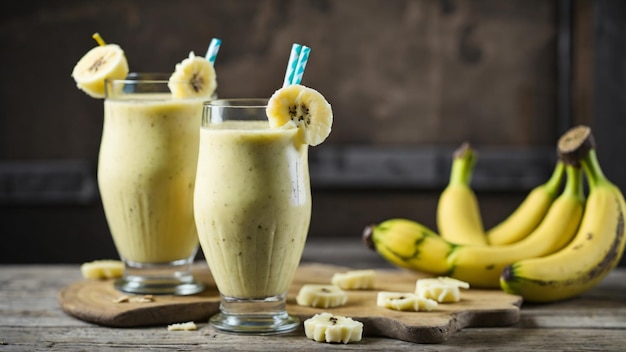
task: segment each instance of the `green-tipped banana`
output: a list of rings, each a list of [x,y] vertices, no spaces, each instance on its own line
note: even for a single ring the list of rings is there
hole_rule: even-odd
[[[481,245],[486,245],[487,241],[476,196],[470,186],[471,177],[477,156],[475,151],[470,147],[469,143],[463,143],[454,153],[449,183],[440,195],[438,202],[436,218],[438,231],[442,238],[449,242],[456,244]]]
[[[504,269],[500,281],[502,289],[507,292],[520,295],[527,301],[538,302],[551,302],[575,297],[595,286],[618,264],[624,250],[625,238],[625,209],[626,205],[622,192],[604,176],[597,159],[593,137],[589,128],[585,126],[578,126],[565,133],[559,141],[559,150],[565,158],[579,160],[588,178],[589,191],[582,222],[574,239],[564,249],[545,257],[519,261]]]
[[[455,246],[444,240],[437,234],[423,225],[407,219],[390,219],[375,225],[367,226],[363,234],[363,240],[369,248],[377,251],[381,256],[394,265],[401,267],[436,275],[445,275],[452,269],[446,259]]]
[[[567,180],[563,193],[558,196],[537,228],[522,240],[512,244],[500,246],[458,246],[447,259],[453,268],[449,276],[470,283],[473,287],[494,288],[500,287],[500,276],[504,268],[508,265],[519,260],[544,256],[556,252],[569,243],[576,233],[582,217],[585,200],[582,178],[582,170],[578,166],[566,165]]]
[[[548,181],[532,189],[516,209],[510,215],[497,225],[487,231],[487,240],[489,244],[497,246],[515,243],[523,239],[531,233],[542,221],[551,205],[558,195],[562,182],[565,167],[562,161],[558,160],[553,171],[552,175]]]

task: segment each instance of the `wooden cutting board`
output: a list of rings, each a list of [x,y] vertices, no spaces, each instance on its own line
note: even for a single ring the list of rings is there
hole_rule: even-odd
[[[344,307],[324,309],[298,306],[294,298],[304,283],[315,283],[328,284],[334,272],[346,272],[349,268],[323,264],[304,264],[299,267],[288,294],[287,310],[304,320],[318,313],[325,311],[338,315],[349,316],[364,323],[364,336],[381,336],[419,343],[439,343],[445,341],[457,331],[467,327],[486,327],[507,326],[517,323],[520,318],[521,297],[507,294],[500,290],[480,290],[476,289],[462,290],[460,302],[441,304],[432,312],[399,312],[375,306],[377,291],[413,292],[416,279],[426,276],[403,270],[376,270],[376,286],[375,290],[347,290],[349,299]],[[112,280],[97,281],[87,280],[76,282],[64,288],[58,296],[59,303],[64,312],[79,319],[104,326],[119,327],[134,327],[170,324],[191,321],[204,322],[219,310],[219,294],[208,268],[195,270],[194,275],[207,286],[201,294],[189,296],[154,296],[154,302],[135,302],[117,303],[113,301],[124,294],[114,289]]]

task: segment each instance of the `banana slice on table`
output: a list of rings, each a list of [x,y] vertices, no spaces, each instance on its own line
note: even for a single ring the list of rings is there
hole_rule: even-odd
[[[73,69],[71,76],[74,78],[78,88],[82,90],[93,98],[105,98],[105,79],[123,79],[127,77],[129,70],[128,63],[124,53],[120,46],[115,44],[107,44],[95,47],[86,53],[78,62]]]
[[[213,94],[217,87],[216,72],[213,66],[208,60],[203,57],[195,55],[193,50],[186,59],[176,65],[174,73],[169,78],[168,86],[174,98],[204,98],[209,99]]]
[[[437,307],[438,303],[434,300],[421,297],[413,293],[405,292],[396,292],[380,291],[377,296],[377,305],[384,308],[401,311],[430,311]]]
[[[436,278],[417,279],[416,283],[416,288],[415,293],[420,297],[432,299],[440,303],[456,302],[460,301],[460,288],[467,289],[470,287],[469,283],[449,277],[440,277]]]
[[[326,312],[315,315],[304,321],[305,334],[308,338],[318,342],[341,343],[357,342],[362,339],[363,327],[363,323],[354,320],[348,317],[336,316]]]
[[[83,263],[80,268],[82,276],[86,279],[106,279],[117,278],[122,276],[124,271],[124,265],[122,261],[116,260],[108,260],[104,259],[102,260],[97,260],[90,262]]]
[[[301,287],[296,297],[297,304],[304,306],[309,306],[319,308],[329,308],[341,306],[347,304],[348,297],[346,293],[337,286],[333,285],[313,284],[306,284]]]
[[[336,285],[342,289],[370,289],[374,288],[375,280],[375,270],[354,270],[343,273],[335,273],[332,278],[331,281],[332,284]]]
[[[181,323],[176,323],[168,325],[167,328],[168,331],[193,331],[198,329],[196,324],[192,321]]]
[[[276,91],[271,97],[267,106],[266,111],[271,127],[276,128],[291,124],[295,126],[299,129],[302,142],[313,146],[320,145],[330,134],[333,121],[333,114],[331,106],[322,94],[311,88],[297,84],[293,84],[282,88]]]

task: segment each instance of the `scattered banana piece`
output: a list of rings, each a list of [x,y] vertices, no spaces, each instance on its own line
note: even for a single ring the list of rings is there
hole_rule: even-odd
[[[363,327],[363,323],[354,320],[348,317],[338,316],[333,316],[332,314],[324,312],[316,315],[304,321],[304,325],[306,337],[318,342],[341,343],[357,342],[362,339]]]
[[[298,84],[292,84],[277,90],[270,98],[267,105],[266,112],[269,122],[271,128],[279,128],[290,125],[297,127],[302,143],[314,146],[318,145],[324,141],[330,134],[333,121],[333,114],[331,106],[323,95],[314,89]]]
[[[440,303],[460,302],[460,288],[467,289],[470,287],[469,283],[449,277],[438,277],[436,278],[432,278],[418,279],[416,282],[416,288],[415,292],[417,296],[434,300]]]
[[[82,276],[86,279],[108,279],[122,277],[124,269],[124,265],[122,261],[116,260],[95,260],[95,261],[83,263],[80,268]]]
[[[154,302],[154,298],[153,295],[145,295],[143,296],[131,297],[129,300],[129,302],[134,303],[143,303]]]
[[[174,98],[210,98],[217,88],[216,73],[214,67],[208,60],[203,57],[195,55],[193,50],[186,59],[176,65],[174,73],[169,78],[168,86]]]
[[[332,284],[336,285],[342,289],[370,289],[374,288],[375,280],[375,270],[354,270],[343,273],[335,273],[332,278],[331,281]]]
[[[121,295],[112,300],[113,303],[125,303],[129,302],[130,296],[126,295]]]
[[[196,324],[192,321],[189,322],[172,324],[167,326],[167,330],[170,331],[190,331],[197,330],[197,328]]]
[[[431,311],[438,306],[437,301],[428,298],[420,297],[414,293],[404,292],[396,292],[380,291],[377,296],[377,305],[384,308],[401,311]]]
[[[309,306],[319,308],[329,308],[341,306],[346,304],[348,299],[347,294],[336,285],[312,284],[306,284],[301,287],[296,298],[297,303],[302,306]]]
[[[154,298],[153,295],[135,296],[122,295],[112,300],[114,301],[111,302],[116,303],[143,303],[154,302]]]

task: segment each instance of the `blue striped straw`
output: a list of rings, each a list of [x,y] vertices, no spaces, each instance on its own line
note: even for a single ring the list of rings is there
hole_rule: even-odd
[[[299,44],[295,43],[292,46],[290,55],[285,76],[284,81],[283,87],[291,85],[297,66],[299,59],[300,53],[303,47]]]
[[[214,64],[221,44],[221,40],[217,38],[212,38],[205,57],[211,64]]]
[[[299,84],[301,83],[305,68],[308,61],[309,55],[311,50],[308,46],[303,46],[300,54],[296,68],[295,74],[291,82],[293,84]]]

